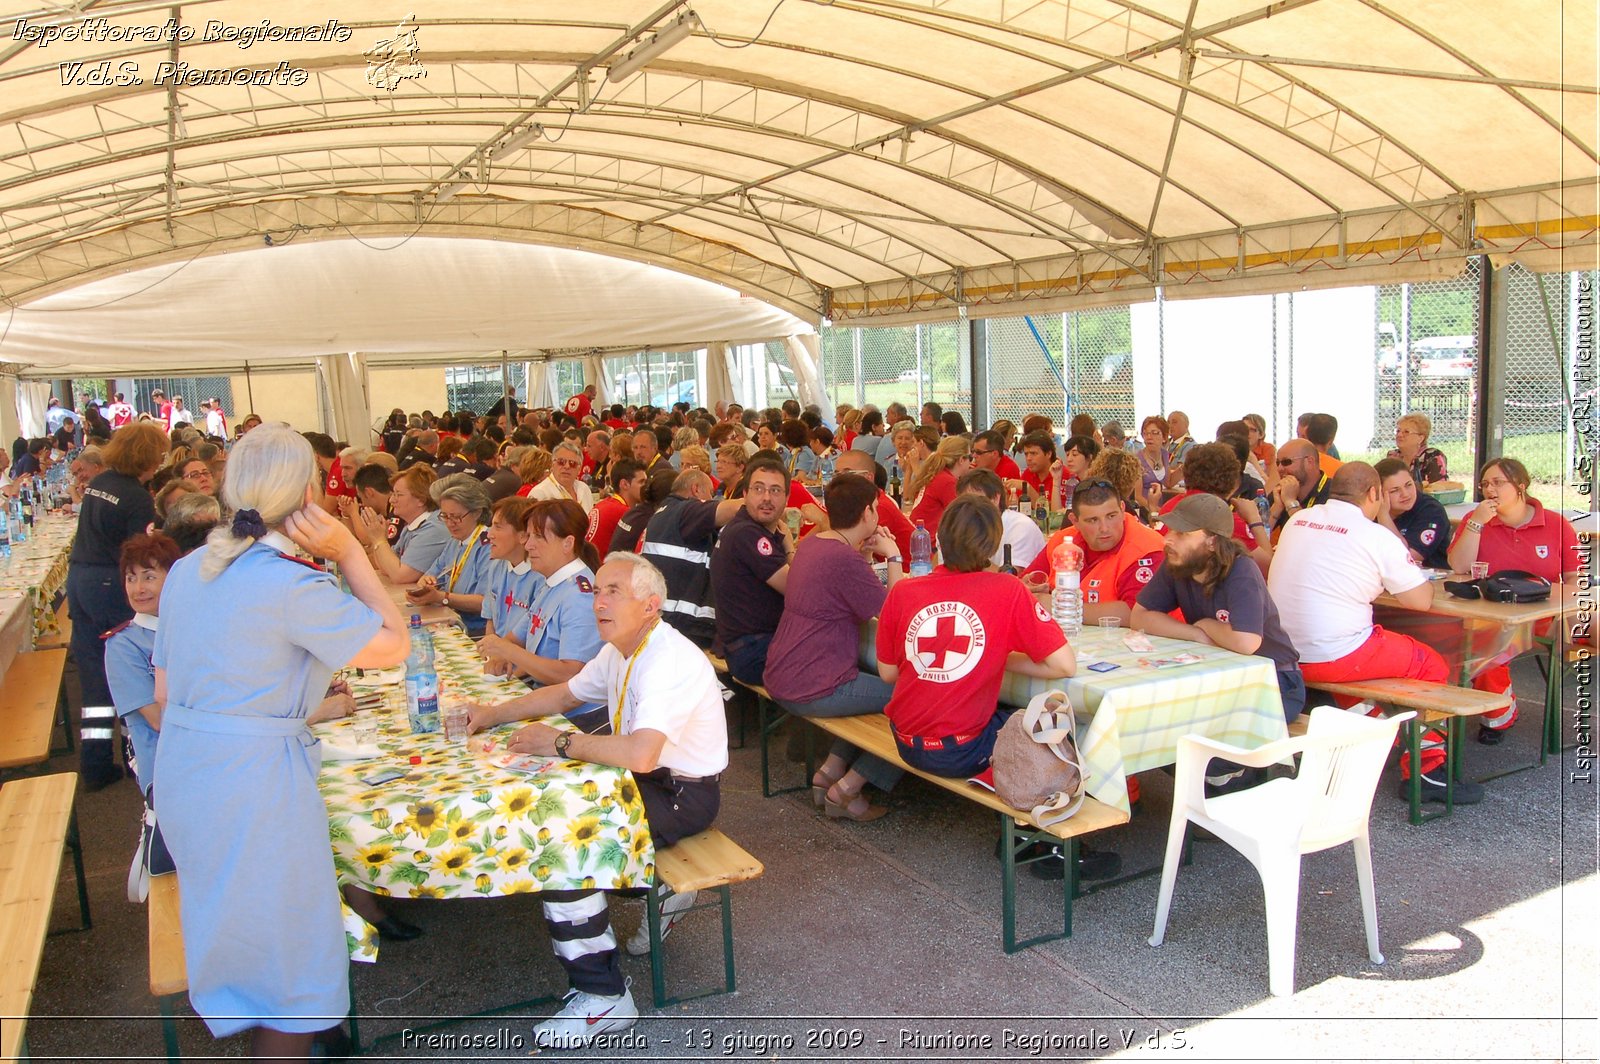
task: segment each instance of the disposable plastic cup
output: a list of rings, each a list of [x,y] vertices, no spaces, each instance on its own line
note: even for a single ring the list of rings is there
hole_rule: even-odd
[[[1121,618],[1114,616],[1104,616],[1098,619],[1098,624],[1101,629],[1112,630],[1117,629],[1121,627]]]
[[[445,738],[449,741],[465,741],[468,737],[468,709],[465,703],[452,703],[444,708],[442,712],[442,725]]]
[[[352,722],[351,731],[355,743],[359,746],[364,746],[376,744],[378,736],[378,729],[377,722],[369,717],[359,717]]]
[[[1471,564],[1470,575],[1472,580],[1480,580],[1489,577],[1489,565],[1485,562],[1475,562]]]

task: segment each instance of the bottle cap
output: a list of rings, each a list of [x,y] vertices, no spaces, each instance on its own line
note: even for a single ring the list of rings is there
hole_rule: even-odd
[[[409,764],[414,765],[420,765],[422,761],[421,755],[411,755],[409,758]]]

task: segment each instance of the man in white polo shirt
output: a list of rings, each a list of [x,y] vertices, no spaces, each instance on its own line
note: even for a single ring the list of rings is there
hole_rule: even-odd
[[[473,732],[515,720],[555,716],[590,702],[605,702],[611,713],[612,735],[557,730],[536,720],[515,733],[508,746],[515,751],[623,767],[634,773],[654,844],[661,849],[711,826],[720,805],[719,779],[728,764],[726,721],[719,687],[707,657],[669,624],[659,623],[667,586],[659,570],[641,556],[618,551],[595,574],[594,610],[602,645],[599,655],[569,680],[495,706],[470,706],[470,728]],[[600,1035],[627,1029],[639,1014],[623,979],[604,891],[543,891],[544,913],[556,953],[569,978],[570,989],[562,1011],[533,1030],[536,1048],[581,1048]],[[695,899],[693,893],[670,896],[663,904],[662,937]],[[649,953],[648,933],[642,928],[627,944],[630,954]]]
[[[1354,462],[1345,464],[1330,478],[1327,502],[1295,512],[1285,525],[1269,571],[1268,588],[1285,630],[1301,656],[1301,671],[1308,684],[1387,678],[1412,678],[1437,683],[1447,683],[1449,674],[1445,660],[1428,645],[1373,624],[1371,601],[1386,591],[1407,609],[1425,610],[1432,603],[1432,590],[1424,573],[1411,560],[1402,539],[1390,528],[1377,523],[1390,521],[1379,477],[1370,464]],[[1421,746],[1422,796],[1427,801],[1444,801],[1445,788],[1443,736],[1432,730],[1425,732]],[[1462,780],[1454,788],[1454,803],[1470,805],[1482,799],[1482,787]],[[1401,757],[1402,779],[1410,779],[1409,757]]]

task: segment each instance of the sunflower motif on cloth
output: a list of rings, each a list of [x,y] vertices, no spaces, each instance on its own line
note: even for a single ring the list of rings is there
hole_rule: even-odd
[[[502,795],[497,810],[500,816],[513,820],[526,818],[534,805],[534,793],[532,787],[515,787]]]
[[[433,854],[433,866],[441,873],[457,876],[470,874],[474,856],[473,852],[465,846],[457,846]]]
[[[365,868],[374,873],[388,865],[394,855],[394,848],[391,844],[379,843],[370,846],[362,847],[358,853],[358,859],[361,867]]]
[[[407,804],[407,816],[399,824],[402,830],[426,839],[440,826],[440,821],[446,816],[442,803],[424,799],[415,804]]]

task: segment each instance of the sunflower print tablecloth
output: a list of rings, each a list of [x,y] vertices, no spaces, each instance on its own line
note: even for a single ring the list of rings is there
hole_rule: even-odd
[[[412,735],[407,724],[403,686],[395,669],[385,675],[350,679],[358,693],[372,679],[384,695],[384,706],[375,712],[383,757],[356,761],[326,761],[319,782],[329,810],[331,838],[339,880],[378,894],[417,898],[489,897],[551,889],[619,889],[651,886],[655,876],[653,845],[636,784],[627,770],[555,758],[528,758],[528,769],[503,767],[482,749],[491,738],[498,753],[520,725],[507,725],[466,742],[446,740],[442,733]],[[433,629],[442,705],[457,701],[501,702],[527,692],[522,683],[484,675],[473,644],[459,630]],[[355,718],[315,726],[320,737],[348,743]],[[373,786],[361,781],[388,768],[406,772],[405,778]]]
[[[17,591],[29,597],[33,613],[32,645],[57,630],[53,606],[56,594],[64,587],[77,523],[77,516],[65,513],[51,513],[36,519],[26,542],[12,545],[11,558],[0,560],[0,590]]]

